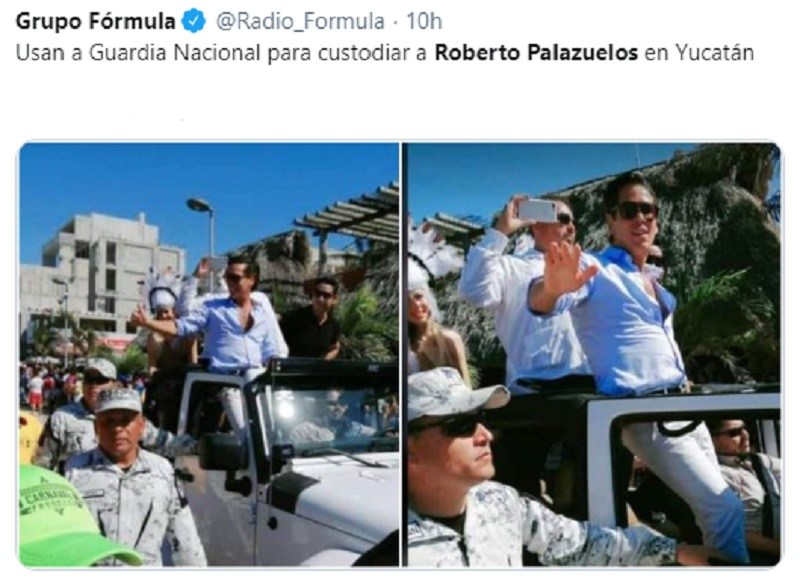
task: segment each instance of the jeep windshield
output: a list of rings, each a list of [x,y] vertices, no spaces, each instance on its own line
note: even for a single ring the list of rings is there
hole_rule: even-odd
[[[319,385],[297,386],[290,388],[278,388],[273,391],[271,405],[274,430],[270,439],[273,444],[284,445],[290,444],[294,447],[296,456],[318,456],[328,454],[349,454],[376,451],[398,451],[398,409],[396,392],[376,387],[355,388]]]

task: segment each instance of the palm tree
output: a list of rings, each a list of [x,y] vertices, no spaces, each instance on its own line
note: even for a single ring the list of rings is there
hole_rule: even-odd
[[[398,346],[398,329],[396,316],[387,315],[373,292],[365,285],[357,290],[343,295],[336,315],[341,327],[342,335],[341,339],[342,349],[340,357],[346,359],[363,359],[385,362],[397,358]]]
[[[677,291],[678,295],[684,294],[675,315],[675,335],[684,357],[689,377],[696,382],[748,382],[752,380],[768,382],[780,380],[780,343],[775,331],[776,312],[772,302],[763,293],[753,292],[746,268],[737,272],[723,272],[706,279],[687,291]]]

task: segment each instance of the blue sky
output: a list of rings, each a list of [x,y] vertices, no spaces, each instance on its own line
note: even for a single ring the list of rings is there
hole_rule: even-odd
[[[392,143],[248,144],[88,144],[27,144],[20,152],[20,193],[19,216],[20,262],[30,264],[41,264],[41,247],[76,214],[99,213],[131,219],[144,211],[147,223],[159,226],[160,243],[187,249],[187,268],[191,269],[208,248],[208,215],[191,211],[185,206],[188,198],[199,197],[208,201],[215,209],[215,249],[218,254],[293,227],[293,219],[315,212],[336,201],[343,201],[374,191],[377,187],[399,179],[398,146]],[[340,248],[352,242],[348,236],[330,236],[330,246]]]
[[[424,144],[409,144],[407,151],[407,189],[409,201],[408,208],[416,224],[438,212],[456,216],[477,215],[489,220],[503,205],[513,193],[529,193],[535,195],[553,192],[584,181],[637,168],[637,154],[640,167],[671,158],[677,148],[688,152],[694,145],[683,143],[578,143],[532,144],[514,143],[492,144]]]

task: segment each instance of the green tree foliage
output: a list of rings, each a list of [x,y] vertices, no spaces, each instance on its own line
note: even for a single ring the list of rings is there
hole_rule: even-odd
[[[131,344],[121,356],[112,356],[111,360],[117,368],[118,374],[125,375],[131,375],[137,372],[145,372],[147,364],[147,354],[137,345]]]
[[[349,359],[370,360],[384,362],[397,358],[398,332],[397,318],[386,312],[372,290],[367,286],[363,286],[355,291],[343,295],[336,314],[341,326],[342,336],[342,351],[339,358]]]
[[[700,383],[709,381],[746,382],[751,380],[770,382],[779,380],[780,358],[780,343],[774,332],[776,311],[771,301],[764,295],[754,290],[746,269],[731,273],[724,272],[713,275],[688,290],[677,290],[682,297],[674,319],[676,339],[681,349],[690,379]]]

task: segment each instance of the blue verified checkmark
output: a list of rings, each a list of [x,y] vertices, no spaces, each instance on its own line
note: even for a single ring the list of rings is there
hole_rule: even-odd
[[[185,30],[195,33],[203,29],[206,22],[203,12],[195,8],[193,8],[184,12],[181,22]]]

